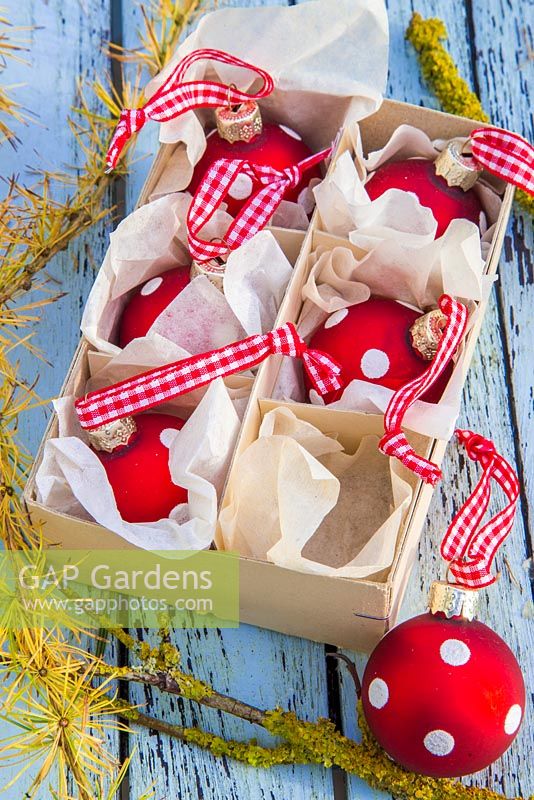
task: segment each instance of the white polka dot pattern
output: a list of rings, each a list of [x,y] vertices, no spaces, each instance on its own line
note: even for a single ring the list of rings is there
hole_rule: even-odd
[[[141,288],[140,293],[141,295],[146,296],[150,295],[155,292],[159,288],[163,281],[163,277],[159,276],[150,280]]]
[[[249,197],[253,188],[253,182],[249,175],[242,173],[236,176],[236,178],[232,185],[229,187],[228,194],[231,197],[236,200],[243,200]]]
[[[380,709],[386,705],[389,699],[389,689],[387,684],[382,678],[375,678],[370,684],[368,690],[368,696],[370,704],[375,708]]]
[[[424,739],[424,745],[427,751],[436,756],[442,757],[450,754],[454,748],[455,744],[455,740],[451,734],[443,730],[437,729],[429,732]]]
[[[293,138],[299,141],[302,141],[302,137],[296,132],[292,129],[288,127],[281,124],[278,126],[287,134]]]
[[[390,366],[390,362],[386,353],[382,350],[371,348],[364,353],[361,359],[360,366],[363,373],[368,379],[376,379],[384,376],[388,371]]]
[[[160,441],[163,446],[169,448],[171,445],[178,432],[175,428],[167,428],[162,430],[160,434]]]
[[[332,313],[324,323],[324,328],[326,329],[334,327],[342,321],[346,317],[348,313],[348,309],[344,308]]]
[[[440,645],[440,656],[445,663],[452,666],[461,666],[466,664],[469,660],[471,656],[471,652],[468,646],[463,641],[456,639],[447,639]]]
[[[521,722],[522,714],[522,707],[518,704],[513,704],[510,708],[506,716],[504,728],[506,734],[511,735],[515,733],[518,729]]]

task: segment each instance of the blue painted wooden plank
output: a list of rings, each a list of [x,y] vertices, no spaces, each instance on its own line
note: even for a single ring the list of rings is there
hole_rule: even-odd
[[[36,181],[27,168],[55,170],[79,163],[81,156],[66,121],[76,97],[78,76],[93,78],[109,69],[101,48],[109,36],[109,0],[88,0],[82,4],[66,4],[60,1],[21,3],[9,0],[6,5],[8,15],[14,24],[35,25],[37,29],[28,34],[30,41],[29,65],[10,63],[2,78],[6,83],[23,84],[17,89],[21,104],[38,114],[37,124],[26,127],[18,125],[16,130],[22,141],[17,150],[4,145],[0,150],[0,174],[6,176],[16,173],[30,186]],[[79,338],[79,320],[82,308],[107,245],[109,223],[102,223],[80,238],[71,248],[68,254],[62,253],[50,263],[48,271],[55,282],[51,287],[68,293],[62,300],[46,309],[36,330],[35,344],[40,347],[50,367],[21,352],[23,374],[30,380],[39,375],[38,390],[43,398],[53,397],[58,393]],[[21,418],[20,437],[31,452],[35,451],[40,441],[50,409],[46,408],[26,414]],[[63,190],[58,186],[58,197],[63,196]]]
[[[524,4],[516,0],[512,3],[494,0],[490,4],[476,0],[472,4],[476,83],[484,106],[496,124],[517,132],[534,142],[534,118],[532,114],[534,95],[533,14],[524,13],[532,4]],[[508,378],[509,390],[520,443],[520,453],[526,497],[525,518],[532,520],[534,516],[534,410],[532,383],[532,365],[534,361],[534,322],[532,311],[534,300],[534,231],[531,217],[517,207],[505,241],[499,285],[500,320],[503,332],[503,344],[507,350],[510,368]]]
[[[181,648],[184,665],[197,676],[207,680],[220,690],[262,708],[289,707],[305,718],[311,719],[328,714],[322,646],[242,625],[237,630],[174,632],[173,639]],[[204,797],[213,800],[273,798],[277,800],[291,796],[299,800],[325,800],[332,797],[331,775],[319,767],[286,766],[266,770],[256,769],[225,759],[215,758],[211,754],[155,734],[142,731],[132,742],[136,749],[130,772],[131,800],[149,783],[155,781],[156,797],[170,796],[178,798]],[[148,712],[183,725],[197,725],[223,736],[240,740],[256,737],[259,743],[271,746],[273,739],[261,729],[239,720],[176,698],[166,697],[155,691],[140,691],[135,687],[130,694],[132,701],[147,703]]]
[[[504,598],[504,612],[500,614],[498,631],[505,635],[515,652],[520,652],[529,699],[527,720],[512,751],[504,758],[502,784],[509,793],[519,789],[525,797],[534,793],[534,776],[530,767],[534,760],[533,707],[532,693],[528,690],[533,684],[533,667],[532,656],[534,640],[532,621],[526,617],[532,597],[532,557],[534,505],[534,411],[532,381],[534,357],[534,321],[532,315],[534,300],[534,233],[531,217],[517,208],[505,240],[497,294],[500,328],[500,336],[496,343],[496,358],[504,351],[507,362],[505,381],[507,386],[512,428],[515,439],[515,458],[524,485],[521,509],[522,525],[516,526],[515,539],[507,549],[512,569],[519,582],[520,590],[507,582],[493,594]],[[485,3],[474,0],[471,10],[476,86],[484,106],[495,123],[516,131],[534,142],[534,121],[532,114],[534,74],[532,14],[527,13],[528,4],[498,0]],[[525,537],[525,547],[520,546],[520,533]]]
[[[531,422],[531,398],[527,381],[520,380],[531,372],[532,356],[526,345],[529,339],[528,312],[532,279],[532,260],[520,240],[528,221],[515,222],[506,247],[506,270],[501,280],[507,302],[504,316],[491,307],[466,391],[470,411],[465,423],[485,431],[499,419],[495,442],[508,453],[516,418],[521,432],[521,447],[528,477],[532,475],[532,451],[528,449],[528,433]],[[327,712],[321,647],[280,636],[245,628],[224,633],[218,646],[211,631],[207,646],[200,633],[178,635],[186,660],[201,652],[205,670],[219,660],[224,665],[204,676],[220,687],[259,704],[287,703],[293,695],[298,711],[311,717]],[[39,67],[50,59],[61,88],[57,99],[49,79],[23,91],[26,105],[37,104],[52,133],[48,138],[34,133],[16,163],[6,150],[0,151],[0,173],[13,170],[16,164],[36,163],[32,148],[38,143],[46,167],[57,166],[57,154],[72,162],[75,158],[69,133],[59,124],[74,95],[74,82],[79,64],[101,70],[98,45],[101,34],[107,39],[105,5],[92,0],[65,10],[63,3],[33,4],[24,10],[8,0],[13,19],[22,23],[33,20],[46,24],[46,32],[37,32],[32,58]],[[245,768],[234,769],[186,748],[142,734],[143,756],[132,770],[132,799],[159,770],[158,790],[164,787],[207,796],[285,797],[283,786],[295,797],[330,797],[330,784],[324,778],[310,780],[310,772],[325,774],[318,770],[283,770],[263,783],[259,772]],[[493,66],[479,77],[483,97],[496,120],[519,129],[528,117],[529,105],[522,56],[527,54],[522,39],[520,4],[492,1],[490,14],[485,3],[473,3],[475,41],[480,58]],[[38,333],[56,367],[43,375],[42,394],[57,393],[77,337],[77,325],[63,326],[63,319],[78,320],[81,304],[90,286],[90,265],[86,261],[83,274],[73,276],[69,259],[60,256],[52,265],[72,288],[70,298],[48,311]],[[453,506],[465,496],[466,481],[459,460],[452,456],[445,466],[447,492],[435,499],[419,562],[403,611],[406,617],[419,610],[430,575],[430,566],[438,574],[434,541],[448,520]],[[402,40],[412,7],[403,0],[390,0],[389,13],[392,26],[392,63],[390,93],[399,98],[435,107],[435,100],[421,81],[413,52]],[[531,634],[521,614],[528,595],[522,561],[525,555],[520,524],[507,554],[523,589],[522,594],[507,577],[498,589],[508,606],[505,614],[493,611],[487,616],[517,652],[520,646],[525,667]],[[445,17],[451,36],[450,47],[465,76],[473,77],[466,42],[470,35],[469,20],[460,3],[452,7],[434,2],[417,3],[420,12]],[[478,782],[504,786],[509,791],[531,792],[521,773],[520,752],[527,753],[528,727],[503,766],[498,766],[489,776],[481,775]],[[85,246],[76,251],[84,257],[87,244],[95,250],[95,261],[98,265],[105,243],[105,233],[99,232],[83,239]],[[44,423],[39,413],[26,423],[24,434],[32,447],[38,440]],[[344,682],[347,733],[354,731],[353,689]],[[501,331],[516,363],[511,378],[501,362]],[[237,722],[208,719],[230,735],[245,735],[245,728]],[[367,788],[351,781],[350,796],[366,799],[374,795]],[[512,407],[503,388],[508,377],[513,388]],[[137,196],[139,179],[130,183],[129,198]],[[10,72],[12,82],[25,79],[22,71]],[[199,781],[188,781],[183,770],[199,774]],[[193,719],[194,709],[183,709],[184,719]],[[163,765],[168,763],[169,779],[161,774]],[[163,713],[174,713],[175,709],[163,704]],[[150,764],[150,752],[162,754]],[[224,768],[226,779],[215,784]],[[125,42],[132,26],[125,25]],[[241,671],[243,662],[247,669],[246,680]],[[308,691],[315,699],[308,703]]]
[[[13,25],[36,26],[36,30],[28,33],[30,52],[26,55],[30,65],[10,63],[1,78],[7,84],[18,85],[17,96],[22,105],[39,115],[36,123],[29,126],[16,125],[16,131],[21,141],[16,151],[6,145],[0,147],[0,175],[7,177],[15,172],[30,186],[35,180],[28,168],[55,170],[78,163],[80,156],[66,121],[76,97],[76,82],[79,75],[93,77],[109,68],[101,46],[109,37],[109,0],[86,0],[82,3],[65,3],[60,0],[38,1],[23,3],[6,0],[2,4]],[[107,244],[109,224],[104,222],[82,236],[67,254],[60,254],[50,263],[48,270],[58,290],[68,292],[65,298],[44,310],[42,320],[36,328],[35,342],[42,350],[50,365],[36,362],[34,357],[21,352],[22,372],[30,381],[39,373],[38,389],[43,398],[54,396],[58,393],[79,337],[79,320],[82,308]],[[25,413],[20,419],[20,439],[34,453],[42,436],[50,408]],[[29,775],[3,794],[8,800],[24,796],[37,769],[31,769]],[[119,756],[118,734],[110,733],[107,737],[107,745],[115,758]],[[4,767],[0,775],[0,786],[4,786],[18,770]],[[20,732],[0,722],[0,739]],[[50,800],[50,792],[45,784],[36,800]],[[51,788],[58,787],[53,772],[50,779]],[[114,663],[115,655],[111,644],[108,658]],[[58,197],[63,196],[62,189],[58,189]]]
[[[128,214],[134,209],[141,190],[159,146],[158,139],[159,125],[149,122],[137,136],[135,151],[136,164],[126,183],[125,209]],[[123,0],[121,4],[122,32],[123,46],[133,49],[139,45],[139,34],[145,30],[142,11],[140,5],[133,0]],[[135,81],[139,71],[137,65],[125,64],[123,69],[126,80]],[[145,85],[150,77],[145,69],[141,75],[141,85]]]
[[[529,441],[527,426],[531,407],[531,395],[525,385],[532,372],[532,337],[528,338],[527,302],[520,278],[522,262],[530,260],[529,242],[524,246],[517,236],[507,242],[501,285],[507,282],[510,313],[519,307],[523,309],[521,332],[509,324],[501,326],[502,315],[495,298],[490,305],[464,394],[464,411],[459,424],[492,436],[498,448],[513,460],[514,439],[525,450]],[[413,9],[424,15],[444,18],[449,31],[449,48],[465,78],[473,80],[473,63],[469,46],[471,27],[468,4],[445,4],[430,0],[408,3],[403,0],[388,0],[391,42],[388,96],[431,107],[437,107],[436,100],[422,82],[413,49],[403,38]],[[432,502],[417,561],[402,609],[401,618],[407,618],[423,611],[430,581],[443,574],[437,545],[452,516],[476,479],[477,471],[462,458],[452,445],[445,460],[443,481]],[[485,2],[474,6],[478,65],[484,65],[494,51],[509,56],[490,69],[482,68],[485,74],[492,77],[483,100],[491,95],[494,110],[502,103],[507,110],[514,109],[515,128],[521,127],[521,121],[528,118],[528,99],[518,91],[513,32],[517,43],[521,27],[519,3],[502,3],[492,16]],[[503,636],[515,652],[524,671],[527,685],[532,685],[532,626],[522,613],[530,594],[527,574],[523,565],[527,555],[524,520],[520,517],[511,540],[506,545],[506,556],[519,585],[514,584],[506,568],[499,584],[487,593],[481,618]],[[527,722],[510,752],[493,767],[465,782],[493,787],[510,795],[528,796],[532,791],[532,778],[527,765],[531,763],[532,726]],[[514,369],[514,389],[525,378],[521,391],[509,398],[510,364],[502,350],[502,337],[513,334],[516,350],[523,355],[522,370]],[[355,729],[352,683],[343,677],[347,733]],[[349,798],[378,797],[357,781],[350,781]],[[525,424],[518,432],[515,424],[516,414]],[[359,668],[363,667],[365,659],[358,657]],[[479,43],[480,37],[485,44],[486,53]],[[531,465],[527,465],[527,473],[531,476]]]

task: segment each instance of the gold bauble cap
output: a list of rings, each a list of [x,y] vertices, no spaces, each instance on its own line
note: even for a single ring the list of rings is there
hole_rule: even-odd
[[[118,447],[128,445],[132,436],[137,430],[137,426],[133,417],[129,416],[107,423],[92,430],[87,431],[88,438],[91,445],[95,450],[111,453]]]
[[[448,142],[443,151],[439,154],[434,163],[436,174],[442,176],[450,187],[455,186],[467,191],[473,186],[483,171],[481,166],[479,166],[473,157],[462,153],[463,141],[455,139]]]
[[[442,581],[436,581],[431,584],[428,601],[428,608],[431,614],[442,613],[448,618],[457,617],[461,617],[471,621],[476,615],[479,594],[477,590],[468,589]]]
[[[239,141],[249,142],[262,132],[262,122],[261,113],[258,104],[254,101],[250,100],[236,105],[229,105],[216,109],[215,114],[217,129],[220,137],[231,143]]]
[[[443,335],[443,331],[447,321],[446,315],[439,309],[435,309],[418,318],[409,329],[412,339],[412,346],[420,357],[429,361],[433,359],[435,355],[440,341]]]

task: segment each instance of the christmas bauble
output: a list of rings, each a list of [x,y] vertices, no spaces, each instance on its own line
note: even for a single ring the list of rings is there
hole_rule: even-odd
[[[176,505],[187,502],[187,491],[173,482],[169,468],[169,447],[175,435],[184,425],[184,421],[170,414],[144,413],[135,417],[134,425],[135,429],[126,442],[117,446],[110,453],[100,449],[94,449],[103,465],[114,494],[118,510],[122,518],[129,522],[153,522],[167,517]]]
[[[525,688],[521,672],[514,655],[504,641],[486,625],[459,617],[448,618],[442,613],[426,613],[398,625],[383,638],[370,657],[363,677],[362,702],[366,719],[374,736],[390,757],[409,770],[435,777],[457,777],[484,769],[506,751],[516,736],[525,709]]]
[[[414,345],[414,340],[410,330],[422,316],[421,312],[389,299],[373,297],[368,300],[345,309],[334,312],[315,332],[310,341],[310,347],[324,351],[340,364],[342,370],[341,378],[344,388],[353,380],[357,379],[377,384],[396,390],[421,374],[427,369],[429,362]],[[427,402],[438,402],[451,375],[452,367],[450,362],[440,377],[421,399]],[[325,395],[323,399],[328,404],[340,399],[343,389]],[[306,381],[307,392],[311,387],[310,382]]]
[[[180,293],[190,281],[190,266],[179,266],[150,279],[136,289],[123,311],[119,326],[119,346],[123,348],[131,341],[136,338],[145,336],[156,319]]]
[[[234,112],[230,109],[218,109],[218,128],[210,132],[206,139],[206,149],[200,161],[196,164],[188,191],[194,194],[206,172],[213,162],[219,159],[245,159],[254,164],[271,167],[282,170],[297,163],[310,156],[311,152],[298,133],[285,126],[272,123],[259,123],[255,129],[259,131],[251,136],[251,124],[239,120],[240,108]],[[246,175],[240,175],[233,184],[225,200],[230,214],[234,216],[238,213],[244,201],[261,187]],[[301,181],[296,187],[288,189],[284,196],[285,200],[296,202],[300,193],[310,182],[313,178],[321,178],[320,167],[316,165],[306,171]],[[254,105],[257,121],[257,105],[250,103],[245,106]]]
[[[378,198],[389,189],[399,189],[416,194],[421,205],[430,209],[438,223],[436,237],[441,236],[453,219],[462,218],[469,220],[479,225],[482,211],[481,203],[476,193],[471,189],[465,191],[458,186],[450,186],[445,178],[437,174],[433,161],[420,158],[390,162],[376,170],[364,186],[371,200]]]

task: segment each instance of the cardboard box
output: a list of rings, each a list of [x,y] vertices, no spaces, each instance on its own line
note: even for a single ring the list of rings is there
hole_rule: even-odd
[[[241,602],[241,621],[283,632],[354,649],[369,651],[395,622],[414,559],[433,489],[415,480],[413,498],[398,537],[395,555],[390,569],[384,574],[361,580],[317,576],[284,569],[270,563],[248,558],[240,558]],[[432,138],[450,138],[467,135],[482,123],[394,101],[385,101],[377,112],[360,123],[364,152],[381,148],[399,124],[408,123],[420,128]],[[45,532],[54,543],[68,547],[132,547],[119,537],[94,523],[79,520],[43,507],[35,500],[35,473],[43,452],[40,448],[24,494],[32,520],[45,523]],[[320,233],[320,217],[315,213],[305,237],[294,232],[279,232],[280,240],[296,260],[294,273],[279,313],[276,325],[297,319],[301,304],[301,289],[307,277],[307,256],[318,240],[324,240],[325,234]],[[282,357],[271,357],[259,369],[234,456],[240,453],[256,438],[262,417],[275,403],[270,399]],[[302,404],[290,404],[297,414],[320,427],[327,421],[332,425],[333,413],[339,435],[352,443],[366,433],[379,433],[382,429],[381,416],[334,411]],[[507,186],[485,269],[487,274],[495,274],[513,198],[513,189]],[[83,342],[75,356],[64,389],[68,393],[81,393],[89,372],[88,347]],[[146,202],[156,185],[175,146],[165,144],[158,155],[139,202]],[[444,454],[446,442],[420,437],[417,443],[418,451],[439,464]],[[470,333],[466,344],[467,358],[471,358],[479,332],[482,314]],[[349,131],[344,131],[336,155],[351,147],[352,138]],[[56,433],[56,422],[52,419],[44,439]],[[227,482],[232,481],[232,465]]]
[[[432,487],[417,480],[413,499],[398,538],[394,560],[387,574],[356,580],[317,576],[284,569],[273,564],[241,557],[241,618],[244,622],[353,649],[370,651],[381,637],[395,624],[414,560],[433,491]],[[378,112],[359,123],[364,153],[383,147],[399,124],[408,123],[425,131],[431,139],[465,136],[481,123],[387,99]],[[274,356],[262,364],[257,376],[230,470],[221,508],[226,507],[236,458],[256,439],[264,414],[278,404],[271,399],[282,360],[281,356]],[[320,232],[320,219],[317,214],[302,248],[292,281],[280,310],[276,325],[289,321],[297,322],[302,305],[301,292],[308,275],[307,256],[320,244],[331,246],[342,244],[357,253],[356,249],[348,241]],[[513,198],[513,188],[508,186],[505,191],[497,225],[485,266],[485,274],[495,274]],[[381,431],[381,417],[350,412],[336,412],[347,418],[336,418],[341,441],[350,429],[361,434]],[[290,404],[293,412],[322,430],[324,417],[335,412],[320,407],[303,404]],[[423,446],[418,445],[418,451],[439,465],[444,455],[446,442],[427,438]],[[466,363],[471,361],[487,303],[482,303],[480,317],[466,339]],[[334,161],[351,146],[353,139],[349,131],[344,131]]]
[[[409,576],[409,568],[414,559],[419,537],[413,532],[422,528],[432,493],[432,488],[424,484],[406,469],[401,476],[411,485],[413,496],[398,534],[395,561],[391,568],[370,579],[354,579],[322,576],[291,570],[253,558],[240,557],[240,595],[241,621],[318,641],[359,650],[371,650],[382,635],[393,604],[399,602]],[[276,407],[284,406],[291,409],[298,418],[312,424],[324,433],[334,433],[347,452],[354,453],[363,435],[372,434],[379,436],[383,433],[383,416],[331,409],[300,403],[281,403],[259,397],[255,392],[243,430],[239,453],[255,439],[264,415]],[[445,448],[445,444],[411,432],[407,437],[418,452],[440,464]],[[221,508],[225,506],[232,477],[231,469]],[[215,539],[220,544],[220,529]]]
[[[54,413],[49,422],[28,477],[23,496],[27,508],[35,525],[44,525],[44,535],[49,545],[73,549],[85,548],[89,546],[94,549],[136,549],[134,546],[115,533],[94,522],[83,520],[55,511],[38,502],[35,481],[37,471],[42,460],[45,445],[47,440],[58,436],[58,419]],[[73,395],[78,398],[84,394],[87,380],[110,361],[111,357],[107,354],[94,351],[88,341],[82,337],[75,353],[65,380],[60,392],[60,396]],[[273,234],[290,263],[295,266],[302,248],[305,234],[300,231],[271,228]],[[239,388],[247,384],[252,383],[252,379],[237,375],[233,375],[224,380],[229,387]]]

